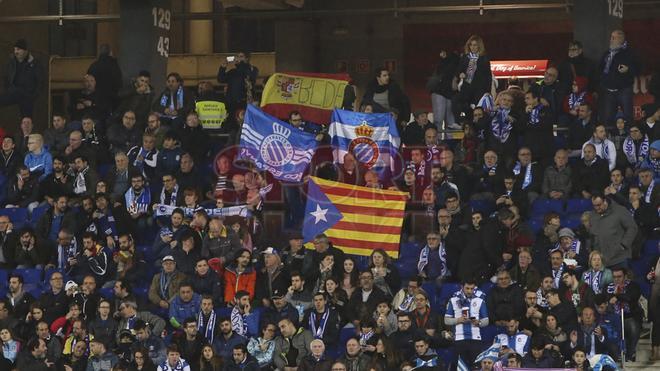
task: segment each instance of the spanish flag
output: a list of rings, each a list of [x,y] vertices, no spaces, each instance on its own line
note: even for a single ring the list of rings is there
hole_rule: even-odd
[[[281,119],[287,118],[290,112],[296,110],[300,112],[304,120],[318,124],[328,124],[333,109],[342,107],[346,87],[350,78],[347,74],[297,73],[274,73],[267,81],[262,94],[261,107],[264,112]]]
[[[311,242],[317,234],[325,233],[334,246],[349,254],[369,256],[374,249],[383,248],[391,257],[398,258],[400,237],[406,201],[409,194],[404,192],[376,189],[351,185],[334,181],[325,180],[315,177],[309,177],[307,200],[303,230],[303,237],[305,242]]]

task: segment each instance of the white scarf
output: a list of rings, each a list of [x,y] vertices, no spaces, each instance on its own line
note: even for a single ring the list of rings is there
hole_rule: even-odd
[[[427,244],[420,252],[419,260],[417,268],[419,273],[423,272],[424,269],[427,265],[429,261],[430,248]],[[438,254],[441,261],[443,265],[441,269],[441,277],[447,276],[448,271],[446,261],[446,253],[445,249],[444,242],[441,241],[438,250]]]
[[[170,200],[169,204],[165,202],[166,196],[166,192],[165,187],[162,188],[160,196],[160,204],[171,206],[176,206],[177,200],[177,196],[179,188],[179,187],[178,183],[173,189],[171,193]]]
[[[85,182],[85,176],[89,169],[89,167],[86,167],[86,168],[79,172],[76,176],[74,187],[74,193],[78,195],[85,193],[87,190]]]
[[[633,139],[629,136],[624,139],[623,146],[623,151],[629,163],[633,165],[637,165],[642,163],[649,151],[649,140],[648,135],[644,135],[642,142],[639,147],[639,153]]]

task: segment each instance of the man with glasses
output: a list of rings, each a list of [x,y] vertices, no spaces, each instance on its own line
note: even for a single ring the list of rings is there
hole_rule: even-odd
[[[593,208],[590,219],[591,223],[590,233],[594,236],[593,248],[601,252],[604,265],[611,269],[618,267],[627,267],[627,262],[632,256],[632,246],[638,230],[637,224],[627,209],[614,202],[609,203],[608,199],[601,194],[596,194],[591,197]]]
[[[48,323],[52,323],[56,319],[65,315],[68,310],[68,298],[64,289],[63,274],[58,271],[54,271],[51,275],[49,279],[50,288],[41,296],[40,301],[42,308],[44,308],[44,318]]]
[[[417,275],[409,279],[407,286],[399,290],[394,297],[392,304],[393,310],[398,313],[401,312],[410,312],[414,307],[414,294],[417,289],[420,288],[423,282],[423,278]]]
[[[467,364],[471,365],[483,347],[481,328],[486,327],[489,323],[489,312],[484,297],[475,297],[476,283],[474,279],[463,280],[461,292],[450,299],[448,303],[444,321],[447,326],[455,326],[454,332],[455,334],[455,343],[456,351]]]
[[[640,190],[644,196],[643,201],[647,204],[652,207],[656,206],[660,204],[660,182],[655,182],[654,177],[653,170],[646,168],[639,171],[639,184]]]
[[[567,54],[568,58],[561,62],[558,67],[559,74],[559,78],[558,78],[562,94],[566,94],[570,93],[571,86],[576,77],[583,77],[589,80],[588,91],[594,91],[596,87],[597,75],[595,62],[586,57],[583,52],[583,47],[581,42],[576,40],[571,40],[568,45]]]
[[[355,326],[357,328],[361,320],[371,316],[376,309],[377,305],[387,299],[386,294],[376,286],[374,286],[374,276],[370,269],[360,273],[359,279],[361,288],[355,291],[349,300],[347,307],[352,309],[348,315],[349,319]]]
[[[127,300],[121,303],[118,308],[120,320],[119,321],[117,335],[117,342],[120,341],[119,337],[123,329],[124,330],[129,330],[135,335],[135,327],[138,320],[142,321],[149,324],[151,327],[154,334],[161,334],[165,327],[165,321],[161,318],[147,311],[137,311],[138,307],[136,302]]]
[[[417,264],[418,275],[428,281],[440,283],[443,279],[450,276],[450,272],[448,262],[447,253],[445,245],[441,240],[440,233],[436,232],[427,233],[427,244],[421,249]],[[446,209],[441,209],[438,213],[438,219],[443,225],[444,230],[448,233],[449,225],[451,221],[451,217],[449,213]]]
[[[193,370],[199,369],[199,362],[203,347],[209,343],[203,334],[199,333],[197,323],[194,317],[188,317],[183,323],[182,330],[183,328],[184,335],[177,338],[175,341],[183,359],[189,360],[190,365]]]

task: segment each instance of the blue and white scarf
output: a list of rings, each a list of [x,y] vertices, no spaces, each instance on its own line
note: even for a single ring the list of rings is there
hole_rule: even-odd
[[[491,121],[491,130],[494,137],[498,139],[501,143],[505,143],[509,138],[511,132],[513,128],[512,124],[508,121],[508,116],[511,110],[509,109],[499,108],[494,112],[494,116]]]
[[[624,280],[623,291],[618,291],[616,283],[610,283],[607,287],[606,292],[611,295],[622,294],[626,292],[627,287],[630,283],[630,280]],[[615,312],[619,315],[623,309],[624,314],[630,314],[630,304],[619,300],[614,305]]]
[[[592,289],[595,294],[600,294],[602,290],[601,286],[601,282],[603,275],[603,271],[597,271],[589,270],[584,273],[583,277],[583,281],[589,285]]]
[[[655,183],[655,180],[652,180],[645,193],[644,200],[648,205],[649,203],[650,205]]]
[[[223,217],[232,216],[251,217],[251,212],[247,209],[247,205],[240,205],[238,206],[233,206],[229,207],[208,209],[200,207],[195,208],[181,207],[186,217],[192,217],[196,211],[201,210],[205,211],[209,217]],[[155,216],[169,216],[178,207],[174,206],[161,204],[157,204],[155,212]]]
[[[191,369],[188,367],[190,367],[186,360],[182,359],[178,359],[180,360],[173,366],[170,366],[167,359],[158,367],[163,371],[183,371],[187,369]]]
[[[438,364],[437,356],[436,356],[432,358],[426,361],[425,361],[420,358],[416,358],[415,361],[415,369],[425,367],[434,368],[439,365]]]
[[[177,199],[178,196],[179,184],[175,185],[171,193],[169,203],[165,203],[166,197],[166,191],[165,187],[162,188],[160,196],[160,204],[169,206],[176,207]]]
[[[232,309],[230,317],[233,331],[242,336],[247,336],[248,332],[247,321],[245,321],[244,316],[238,308],[238,304]]]
[[[366,333],[360,333],[360,344],[361,346],[365,346],[367,345],[370,338],[373,337],[374,333],[374,331],[372,330]]]
[[[533,126],[535,126],[539,124],[540,120],[540,115],[542,108],[543,110],[543,104],[539,104],[533,108],[530,112],[529,119],[529,123]]]
[[[160,295],[161,299],[168,301],[169,301],[169,296],[168,289],[171,282],[171,281],[175,275],[174,272],[168,274],[161,270],[161,274],[159,279],[160,287]]]
[[[609,150],[608,141],[607,139],[600,141],[598,141],[593,137],[589,139],[588,143],[589,143],[593,144],[597,152],[599,147],[600,147],[600,153],[597,153],[601,158],[605,160],[609,160],[610,158]]]
[[[565,264],[562,263],[558,270],[554,270],[556,269],[551,269],[551,271],[553,279],[553,288],[558,289],[560,285],[562,275],[565,269]]]
[[[569,251],[573,251],[576,255],[580,253],[581,243],[579,239],[576,238],[572,240],[571,245],[569,249]],[[554,248],[549,251],[549,254],[555,251],[560,251],[566,255],[564,251],[563,251],[561,247],[560,242],[557,242],[554,247]]]
[[[576,110],[583,101],[584,103],[584,98],[586,94],[586,92],[575,94],[577,93],[571,93],[568,98],[569,111],[570,110]]]
[[[487,93],[485,93],[480,99],[477,104],[477,107],[481,107],[484,111],[485,113],[489,113],[494,110],[495,104],[494,99],[491,94]]]
[[[427,244],[420,252],[419,260],[417,268],[419,273],[421,274],[427,265],[429,261],[429,256],[431,249]],[[440,277],[444,277],[448,274],[448,270],[446,260],[446,252],[444,242],[441,241],[438,249],[438,253],[441,263],[442,261],[441,273]]]
[[[607,56],[605,65],[603,71],[603,73],[608,74],[610,70],[613,59],[616,54],[622,50],[626,49],[627,47],[627,41],[623,41],[625,42],[620,46],[616,48],[610,48]]]
[[[533,163],[529,163],[526,167],[522,185],[521,189],[525,190],[532,182],[532,167]],[[517,161],[513,169],[513,173],[517,176],[519,175],[522,169],[522,166],[519,161]]]
[[[400,305],[398,306],[398,310],[404,312],[408,312],[412,310],[412,304],[414,300],[414,295],[409,295],[411,294],[406,293],[404,299]]]
[[[471,83],[473,79],[477,69],[477,62],[480,54],[471,52],[467,55],[469,59],[468,64],[466,71],[466,76],[465,78],[466,82]]]
[[[67,247],[58,245],[58,269],[68,271],[69,265],[68,260],[71,258],[75,258],[78,252],[77,242],[75,238],[73,238],[71,243]]]
[[[204,326],[204,317],[205,319],[204,312],[200,311],[197,322],[198,331],[203,333],[205,338],[206,338],[210,344],[214,341],[214,332],[216,324],[216,314],[214,310],[211,310],[211,313],[209,315],[208,320]]]
[[[317,314],[315,310],[310,311],[309,324],[309,328],[314,338],[318,339],[322,339],[324,334],[325,329],[329,316],[330,309],[326,306],[325,310],[323,314],[320,319],[319,325],[317,328],[316,324],[317,318]]]
[[[639,147],[639,151],[638,151],[633,139],[629,136],[624,139],[623,146],[623,151],[629,163],[633,165],[637,165],[641,164],[649,152],[649,140],[648,135],[644,135],[644,137]]]
[[[149,187],[144,187],[139,195],[136,196],[132,187],[128,189],[125,194],[125,200],[127,209],[129,213],[147,213],[149,210],[149,206],[151,202],[151,197]]]

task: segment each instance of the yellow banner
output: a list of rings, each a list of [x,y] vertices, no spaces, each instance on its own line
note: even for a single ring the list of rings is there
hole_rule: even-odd
[[[268,79],[263,91],[261,103],[262,107],[272,105],[293,105],[316,110],[332,111],[335,108],[341,108],[343,102],[345,89],[349,81],[338,79],[343,77],[343,75],[320,74],[303,74],[299,75],[293,74],[276,73]],[[291,106],[286,108],[291,111]]]

